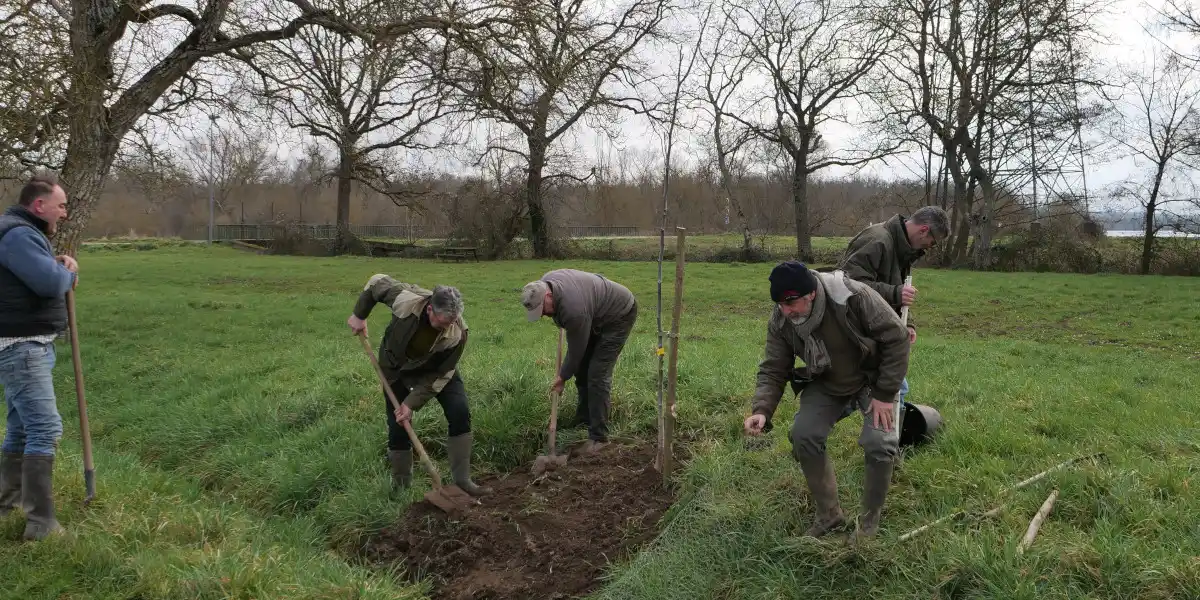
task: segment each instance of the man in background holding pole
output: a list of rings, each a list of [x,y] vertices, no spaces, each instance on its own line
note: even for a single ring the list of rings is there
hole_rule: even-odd
[[[907,218],[899,214],[882,223],[872,225],[862,230],[850,241],[838,268],[851,278],[864,283],[877,292],[899,314],[904,306],[911,306],[917,297],[917,288],[904,284],[914,264],[931,248],[949,236],[949,220],[944,210],[936,206],[924,206]],[[910,314],[907,325],[910,344],[916,341],[916,327]],[[899,399],[902,404],[910,389],[906,376],[900,386]]]
[[[21,190],[18,204],[11,207],[0,217],[0,385],[4,386],[7,415],[7,426],[0,454],[0,516],[6,515],[18,506],[24,509],[27,521],[23,537],[28,540],[39,540],[64,530],[56,519],[52,488],[52,476],[57,448],[63,429],[61,417],[57,410],[52,373],[56,360],[54,340],[68,325],[66,295],[77,283],[78,263],[67,255],[54,256],[48,236],[56,231],[58,222],[67,216],[65,190],[50,178],[34,177]]]

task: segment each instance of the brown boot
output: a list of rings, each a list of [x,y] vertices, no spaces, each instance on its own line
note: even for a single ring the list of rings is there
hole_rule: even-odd
[[[815,456],[804,456],[798,460],[805,476],[810,494],[816,507],[816,516],[813,524],[804,534],[805,536],[820,537],[844,525],[845,519],[838,500],[837,484],[832,462],[826,453]]]
[[[874,537],[878,529],[882,509],[889,490],[894,465],[893,461],[876,461],[868,459],[865,462],[865,470],[864,487],[862,501],[862,510],[855,536],[856,541]]]
[[[21,505],[22,495],[22,471],[24,454],[4,452],[0,456],[0,517],[7,515],[14,509]]]
[[[493,491],[491,488],[477,485],[470,479],[470,464],[473,436],[471,432],[448,438],[447,452],[450,464],[452,477],[456,485],[472,496],[490,495]]]
[[[402,490],[406,488],[411,484],[412,468],[412,449],[398,450],[388,449],[388,456],[391,469],[393,490]]]

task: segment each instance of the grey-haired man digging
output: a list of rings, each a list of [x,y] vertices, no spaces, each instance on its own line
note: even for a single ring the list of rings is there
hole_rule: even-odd
[[[400,282],[383,273],[370,277],[346,323],[354,333],[366,332],[366,320],[377,302],[390,306],[392,318],[384,333],[379,350],[379,365],[397,398],[405,398],[395,412],[384,394],[388,426],[388,454],[395,488],[405,488],[411,483],[412,461],[412,444],[400,421],[410,421],[413,413],[435,396],[441,405],[448,424],[447,451],[454,483],[473,496],[491,494],[491,488],[477,486],[470,478],[470,463],[472,448],[471,418],[464,384],[456,368],[467,343],[468,327],[462,315],[464,306],[460,292],[455,287],[437,286],[431,291],[412,284]]]
[[[776,305],[768,322],[765,355],[760,365],[751,415],[744,420],[745,432],[755,436],[771,429],[770,422],[790,378],[795,357],[802,358],[805,383],[790,434],[794,458],[799,462],[816,508],[815,522],[804,534],[819,537],[846,524],[840,507],[834,470],[825,443],[836,422],[848,414],[847,405],[855,407],[864,415],[858,443],[864,449],[865,473],[862,508],[855,537],[871,537],[876,533],[899,447],[899,431],[891,424],[895,397],[907,370],[910,344],[904,324],[883,298],[866,284],[853,280],[840,271],[819,274],[800,262],[791,261],[779,264],[770,273],[770,295]]]
[[[566,382],[574,377],[578,395],[576,423],[588,426],[588,441],[578,451],[579,455],[595,453],[608,443],[608,426],[612,380],[615,364],[636,322],[638,309],[635,297],[625,286],[597,274],[571,269],[560,269],[545,273],[542,277],[524,286],[521,301],[530,323],[549,315],[555,324],[565,331],[567,351],[557,374],[551,385],[551,391],[561,393]]]

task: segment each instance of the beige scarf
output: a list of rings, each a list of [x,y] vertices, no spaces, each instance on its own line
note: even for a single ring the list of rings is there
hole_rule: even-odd
[[[843,272],[839,270],[832,273],[815,273],[818,283],[810,314],[801,322],[790,322],[804,343],[802,359],[810,376],[814,377],[825,371],[830,365],[830,358],[825,343],[816,333],[823,319],[827,301],[831,298],[834,303],[843,304],[853,293],[846,284]]]

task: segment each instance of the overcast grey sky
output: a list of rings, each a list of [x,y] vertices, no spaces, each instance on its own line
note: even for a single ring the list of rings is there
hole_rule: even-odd
[[[1111,11],[1096,22],[1108,45],[1092,48],[1110,68],[1118,62],[1148,64],[1155,40],[1143,30],[1143,25],[1151,23],[1154,17],[1153,6],[1162,6],[1162,0],[1147,3],[1142,0],[1114,0]],[[579,155],[580,173],[585,174],[599,152],[633,155],[641,163],[654,159],[658,164],[651,167],[661,175],[663,152],[662,138],[642,119],[630,116],[622,125],[623,138],[614,145],[587,128],[583,122],[578,123],[574,132],[561,141],[573,153]],[[1086,176],[1090,194],[1094,197],[1107,186],[1137,175],[1140,167],[1131,159],[1119,157],[1110,149],[1097,156],[1088,157]],[[911,177],[921,171],[922,158],[915,154],[890,160],[888,165],[878,161],[860,171],[884,178]],[[706,131],[698,130],[693,133],[680,131],[673,157],[675,164],[694,164],[699,157],[695,137],[705,137]],[[299,157],[300,136],[295,131],[273,131],[280,137],[279,158],[287,160]],[[851,126],[827,127],[821,134],[836,148],[860,133]],[[463,172],[475,172],[470,166],[441,158],[426,156],[419,158],[428,167]],[[1197,44],[1187,37],[1177,35],[1169,40],[1176,49],[1194,54]],[[208,119],[198,114],[192,121],[192,130],[201,133],[207,131]],[[674,56],[661,56],[660,60],[667,69],[673,67]],[[474,127],[477,138],[482,139],[486,125],[479,123]],[[843,175],[847,170],[829,169],[823,176]],[[1094,136],[1102,136],[1103,132],[1089,132]]]

